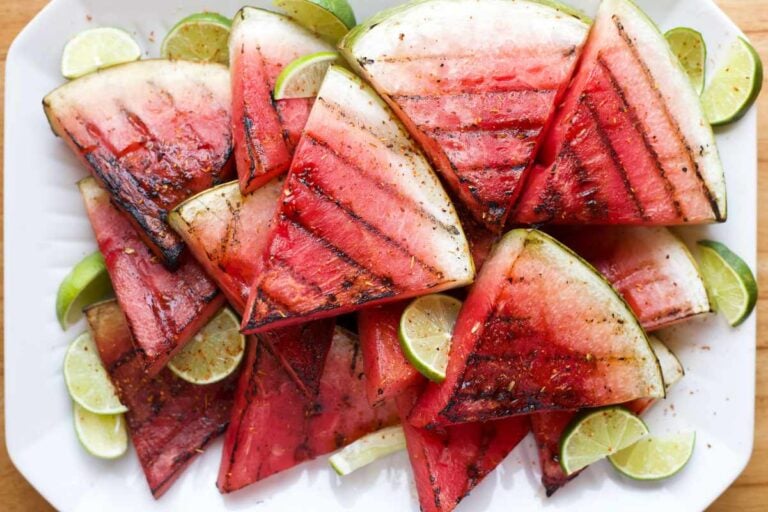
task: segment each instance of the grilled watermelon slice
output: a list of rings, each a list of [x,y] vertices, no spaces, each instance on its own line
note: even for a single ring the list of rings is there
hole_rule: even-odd
[[[392,301],[461,286],[473,281],[474,269],[466,240],[454,209],[429,165],[390,110],[371,88],[343,68],[332,66],[327,73],[285,183],[277,224],[266,252],[265,269],[252,287],[243,325],[244,332],[251,333],[353,311],[378,302]]]
[[[287,99],[274,101],[272,97],[276,79],[282,69],[296,58],[318,52],[335,51],[332,47],[285,16],[259,8],[245,7],[235,16],[230,37],[230,58],[233,106],[232,129],[236,143],[235,150],[238,173],[243,194],[251,192],[289,169],[292,153],[308,117],[312,103],[311,99]]]
[[[225,184],[198,194],[176,207],[169,215],[169,223],[180,235],[196,258],[226,295],[231,305],[241,314],[244,310],[251,283],[255,280],[261,269],[260,255],[264,252],[277,208],[282,187],[282,180],[275,179],[248,195],[242,195],[236,182]]]
[[[519,0],[431,0],[410,3],[384,12],[352,30],[339,45],[349,61],[390,103],[423,147],[450,187],[479,221],[498,233],[502,229],[521,177],[532,163],[542,136],[576,65],[589,29],[588,23],[575,12],[556,3]]]
[[[130,219],[144,240],[169,268],[177,268],[184,248],[182,240],[166,224],[167,213],[180,202],[194,194],[224,181],[231,175],[230,86],[227,68],[216,64],[148,60],[117,66],[81,78],[56,89],[44,99],[44,108],[54,132],[65,140],[93,175],[109,192],[115,205]]]
[[[95,178],[86,178],[78,183],[99,248],[105,259],[107,269],[118,301],[124,312],[145,369],[150,375],[157,374],[177,350],[181,349],[223,306],[225,298],[201,267],[187,253],[181,256],[178,270],[170,271],[164,267],[144,244],[138,232],[131,224],[112,204],[109,193],[100,187]]]
[[[698,96],[665,39],[650,19],[631,0],[604,0],[601,4],[577,72],[543,146],[538,165],[528,176],[511,221],[517,223],[530,223],[666,225],[698,224],[724,221],[726,217],[726,193],[723,171],[712,132],[703,112]]]
[[[416,485],[421,511],[426,512],[450,512],[514,449],[530,430],[528,417],[521,416],[483,423],[470,423],[434,429],[416,428],[405,420],[413,406],[419,387],[418,385],[396,399],[406,439],[407,448]]]
[[[412,413],[411,422],[418,427],[482,421],[538,411],[576,409],[622,403],[638,398],[664,397],[664,388],[659,366],[645,333],[625,303],[594,269],[552,238],[538,231],[521,229],[509,232],[495,248],[464,303],[455,327],[446,378],[443,383],[429,385]]]
[[[154,498],[159,498],[172,484],[189,464],[219,435],[223,433],[229,421],[237,377],[233,375],[223,381],[208,385],[193,385],[178,378],[167,368],[152,379],[144,373],[140,352],[133,343],[127,321],[116,301],[109,301],[87,308],[86,317],[101,358],[118,392],[121,402],[129,408],[126,416],[129,433]]]
[[[320,383],[318,397],[310,398],[299,389],[276,359],[268,344],[251,342],[237,391],[231,424],[225,436],[224,448],[217,486],[222,493],[234,491],[305,461],[335,450],[366,434],[395,423],[397,415],[393,404],[383,404],[375,409],[369,405],[365,393],[365,379],[356,336],[337,328]]]
[[[666,228],[647,227],[592,227],[557,231],[556,237],[601,272],[625,300],[637,317],[644,329],[652,331],[683,321],[693,316],[710,312],[711,309],[706,290],[695,261],[684,243]]]
[[[542,483],[548,496],[552,496],[556,491],[577,476],[580,472],[567,476],[560,465],[560,441],[564,432],[579,412],[572,411],[555,411],[535,414],[530,415],[531,423],[531,429],[538,447],[540,463],[542,474]],[[651,344],[659,360],[667,390],[682,378],[684,373],[682,366],[674,354],[657,338],[650,336]],[[624,405],[637,416],[642,414],[656,402],[652,399],[638,399]]]
[[[406,358],[401,347],[398,334],[401,316],[408,304],[408,301],[361,310],[358,314],[358,327],[366,379],[368,400],[373,405],[385,400],[393,399],[422,381],[422,376]]]

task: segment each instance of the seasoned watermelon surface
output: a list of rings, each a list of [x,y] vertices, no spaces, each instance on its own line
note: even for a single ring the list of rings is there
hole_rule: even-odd
[[[129,433],[154,498],[159,498],[191,462],[219,435],[223,433],[228,423],[235,390],[236,374],[220,382],[208,385],[193,385],[178,378],[169,369],[164,369],[155,378],[149,378],[144,372],[138,349],[134,345],[127,322],[116,301],[109,301],[87,308],[86,318],[103,363],[117,389],[121,402],[129,408],[126,416]]]
[[[397,415],[392,403],[373,408],[367,402],[365,391],[365,379],[357,339],[345,331],[336,329],[316,397],[309,397],[301,391],[276,358],[268,345],[257,341],[260,337],[252,337],[236,394],[231,425],[227,431],[217,485],[222,493],[232,492],[276,473],[335,450],[366,434],[397,422]]]
[[[79,186],[99,248],[105,259],[107,269],[118,301],[125,315],[145,370],[153,375],[159,372],[175,352],[183,347],[223,306],[225,297],[205,273],[202,267],[187,254],[182,255],[177,270],[171,271],[164,267],[143,243],[138,233],[127,219],[112,204],[109,193],[100,187],[94,178],[86,178],[80,182]]]
[[[639,398],[665,396],[658,362],[644,332],[624,302],[595,270],[553,239],[539,231],[515,230],[506,235],[494,250],[465,301],[455,327],[445,381],[441,384],[429,384],[411,415],[412,424],[419,427],[481,421],[540,411],[576,409],[622,403]]]
[[[510,221],[516,223],[530,223],[668,225],[698,224],[724,221],[726,217],[726,193],[722,167],[711,129],[705,117],[697,95],[657,26],[629,0],[605,0],[601,4],[578,69],[543,146],[537,167],[530,173]]]
[[[335,51],[332,47],[285,16],[262,9],[245,7],[235,16],[230,41],[230,58],[233,105],[232,127],[235,140],[235,154],[241,189],[245,194],[251,192],[288,170],[293,152],[310,112],[312,99],[287,99],[275,101],[272,97],[276,79],[283,68],[298,57],[322,51]]]
[[[253,285],[244,317],[243,330],[252,333],[322,317],[334,316],[380,302],[397,300],[465,285],[473,280],[474,269],[467,243],[454,209],[429,165],[392,113],[370,88],[344,69],[334,66],[328,71],[285,182],[277,223],[265,255],[265,269]]]
[[[347,58],[391,104],[423,147],[450,187],[478,220],[496,232],[501,231],[522,177],[533,162],[539,143],[577,62],[589,29],[589,25],[566,7],[558,8],[555,3],[522,0],[429,0],[396,7],[380,14],[352,30],[339,46]]]
[[[91,173],[109,192],[113,201],[138,229],[144,240],[170,269],[178,267],[184,244],[165,222],[168,212],[180,202],[196,193],[227,180],[231,174],[230,157],[232,150],[232,138],[230,130],[230,85],[227,69],[221,65],[149,60],[109,68],[71,82],[55,90],[44,99],[44,108],[54,131],[68,143]]]

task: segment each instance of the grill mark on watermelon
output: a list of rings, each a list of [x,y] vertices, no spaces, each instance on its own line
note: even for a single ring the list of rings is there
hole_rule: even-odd
[[[254,122],[253,117],[249,115],[247,106],[243,108],[242,124],[244,129],[244,133],[246,141],[246,149],[249,160],[249,173],[247,183],[248,185],[257,177],[256,173],[257,161],[263,167],[262,163],[266,155],[264,148],[260,141],[254,139],[252,132],[254,127]]]
[[[608,206],[606,202],[598,198],[600,190],[581,160],[568,142],[561,153],[562,157],[572,161],[577,179],[577,182],[582,189],[578,196],[583,199],[589,213],[593,218],[605,218],[608,214]]]
[[[303,139],[312,144],[317,145],[323,148],[344,164],[355,170],[359,173],[359,178],[363,179],[369,184],[375,187],[394,199],[400,204],[407,206],[410,211],[438,226],[444,231],[453,236],[460,235],[456,226],[445,224],[413,201],[413,199],[404,195],[390,184],[376,179],[367,170],[360,167],[354,162],[348,159],[337,151],[327,142],[314,133],[308,131],[304,134]]]
[[[695,158],[693,150],[688,141],[682,132],[678,122],[673,117],[663,96],[658,88],[654,87],[655,80],[650,70],[640,56],[638,50],[630,37],[626,32],[622,23],[618,16],[614,14],[612,19],[617,29],[618,35],[625,43],[637,64],[640,66],[647,81],[647,84],[650,89],[658,98],[662,109],[666,118],[676,135],[677,140],[685,150],[690,166],[695,170],[695,174],[700,184],[700,188],[706,197],[715,216],[717,221],[723,221],[724,219],[717,203],[701,174],[699,166]]]
[[[602,56],[598,54],[597,59],[598,64],[606,74],[612,87],[616,94],[620,99],[626,113],[629,117],[632,125],[640,137],[642,138],[645,149],[652,157],[656,170],[664,182],[665,188],[672,199],[672,203],[675,210],[680,218],[687,222],[679,200],[675,199],[677,195],[674,184],[670,181],[662,164],[659,155],[651,143],[634,106],[630,105],[623,89],[619,83],[615,75]]]
[[[347,216],[350,218],[351,222],[361,225],[364,229],[383,241],[389,246],[395,249],[402,254],[412,259],[410,260],[423,268],[437,279],[441,279],[444,277],[443,273],[424,261],[419,257],[413,254],[403,245],[372,225],[350,208],[334,198],[327,195],[323,189],[311,180],[311,171],[304,169],[294,174],[294,178],[323,202],[334,205]]]
[[[606,132],[596,107],[592,101],[589,94],[583,94],[578,102],[586,108],[594,124],[597,133],[601,142],[607,151],[614,168],[619,175],[626,192],[635,208],[637,216],[641,218],[646,222],[650,220],[638,198],[628,178],[627,172],[618,154]]]

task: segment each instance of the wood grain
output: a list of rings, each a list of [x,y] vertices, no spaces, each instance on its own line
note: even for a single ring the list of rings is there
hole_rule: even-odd
[[[755,448],[750,465],[737,481],[709,510],[716,512],[729,512],[735,510],[742,512],[762,512],[768,508],[768,336],[768,296],[761,294],[758,304],[758,368]],[[15,469],[8,457],[4,437],[0,435],[0,509],[9,512],[40,512],[52,509]],[[764,62],[768,63],[768,4],[767,0],[715,0],[747,34],[760,53]],[[5,62],[8,48],[14,37],[47,2],[43,0],[0,0],[0,60],[2,64],[2,76],[0,80],[0,105],[3,99]],[[763,175],[768,173],[768,119],[762,118],[759,125],[759,205],[768,205],[768,183]],[[768,208],[764,214],[761,209],[758,228],[759,240],[759,261],[758,278],[761,291],[768,288]],[[760,97],[759,108],[761,113],[768,111],[768,91]],[[0,380],[3,376],[2,347],[0,349]],[[4,406],[0,410],[0,424],[4,425]],[[2,151],[2,127],[0,127],[0,154]],[[3,303],[3,297],[0,293],[0,309]],[[2,254],[2,241],[0,241],[0,254]]]

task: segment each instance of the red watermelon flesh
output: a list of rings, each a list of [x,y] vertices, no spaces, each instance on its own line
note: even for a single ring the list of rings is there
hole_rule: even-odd
[[[652,331],[680,322],[699,314],[708,313],[711,309],[706,290],[695,261],[684,243],[666,228],[625,227],[591,227],[557,231],[556,237],[586,260],[608,279],[634,312],[644,329]]]
[[[179,266],[184,245],[166,223],[167,213],[179,203],[194,194],[226,180],[231,174],[232,136],[230,130],[230,85],[226,68],[220,65],[150,60],[118,66],[91,74],[60,87],[44,99],[44,108],[55,133],[65,139],[91,173],[110,194],[115,205],[130,219],[144,240],[170,269]]]
[[[176,351],[180,350],[221,308],[225,299],[201,267],[187,254],[181,256],[178,270],[170,271],[162,265],[143,243],[139,234],[127,219],[113,206],[107,191],[101,188],[93,177],[80,181],[79,186],[99,248],[105,259],[107,269],[118,301],[124,312],[145,369],[151,375],[158,374]]]
[[[567,8],[551,2],[482,0],[430,0],[397,7],[384,12],[352,30],[340,45],[343,53],[392,105],[414,136],[422,145],[453,191],[479,221],[495,232],[501,231],[521,179],[533,161],[543,134],[575,67],[589,29],[588,24]]]
[[[622,403],[638,398],[664,397],[664,389],[658,362],[641,327],[625,303],[595,270],[549,236],[534,230],[513,230],[502,239],[484,266],[457,319],[445,381],[440,384],[430,383],[412,413],[411,422],[419,427],[483,421],[539,411],[576,409]]]
[[[672,225],[711,223],[726,220],[726,194],[722,167],[710,126],[706,120],[697,95],[662,35],[649,19],[630,0],[607,0],[602,2],[573,82],[567,93],[538,159],[540,163],[529,175],[510,221],[516,223]]]
[[[529,419],[522,416],[484,423],[471,423],[435,429],[417,428],[404,420],[402,424],[406,439],[408,453],[416,484],[421,510],[425,512],[448,512],[454,509],[490,472],[494,470],[519,443],[529,431]],[[401,418],[405,419],[413,406],[415,394],[411,392],[400,396],[397,400]]]
[[[230,41],[230,57],[233,109],[232,128],[235,140],[235,155],[242,193],[250,193],[289,169],[293,152],[310,112],[312,99],[295,99],[273,100],[273,92],[276,79],[283,68],[298,57],[322,51],[334,51],[332,47],[285,16],[258,8],[245,7],[235,16]]]
[[[129,409],[126,415],[128,430],[152,494],[157,499],[166,491],[198,454],[203,452],[213,439],[223,433],[228,423],[235,389],[236,376],[217,383],[203,386],[190,384],[178,378],[169,369],[164,369],[154,378],[147,377],[143,370],[140,353],[134,345],[127,322],[116,301],[109,301],[91,307],[85,312],[93,338],[97,346],[103,363],[117,389],[120,399]]]
[[[374,409],[368,404],[365,393],[365,379],[357,340],[350,334],[337,328],[320,382],[319,395],[312,399],[301,391],[279,362],[267,344],[251,341],[236,394],[231,425],[226,434],[217,487],[224,493],[234,491],[305,461],[335,450],[366,434],[396,422],[397,416],[393,406],[388,403]]]
[[[253,333],[324,317],[336,316],[370,305],[458,287],[471,282],[474,272],[465,237],[454,209],[429,165],[388,108],[362,81],[344,69],[334,66],[328,71],[286,180],[276,226],[266,252],[265,269],[252,287],[243,325],[244,332]]]
[[[374,404],[396,397],[422,380],[421,375],[406,358],[401,348],[398,334],[400,319],[408,301],[361,310],[358,314],[358,326],[367,386],[368,403]]]

